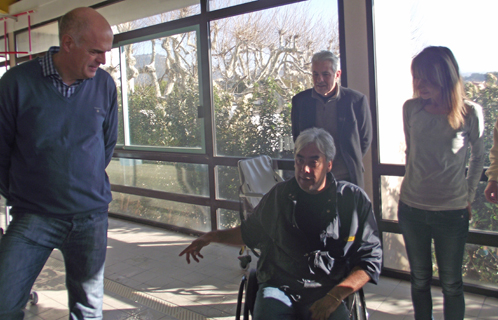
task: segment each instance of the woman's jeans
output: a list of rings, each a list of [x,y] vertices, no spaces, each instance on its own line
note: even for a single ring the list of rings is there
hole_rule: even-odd
[[[313,303],[301,303],[293,301],[293,298],[280,289],[266,284],[260,284],[258,290],[255,302],[254,311],[254,320],[268,320],[272,319],[287,320],[301,319],[306,320],[311,319],[311,313],[309,310]],[[344,303],[341,303],[337,309],[329,316],[328,320],[349,320],[349,313]]]
[[[103,286],[104,264],[106,254],[108,221],[106,212],[86,215],[82,217],[56,219],[33,214],[15,214],[5,234],[0,241],[0,320],[12,320],[23,319],[23,313],[22,309],[27,303],[32,286],[54,248],[59,248],[64,257],[66,273],[66,284],[69,295],[68,301],[69,305],[70,319],[102,319]]]
[[[432,268],[431,239],[434,239],[435,252],[444,299],[444,319],[449,320],[459,320],[464,318],[465,306],[463,291],[462,268],[464,250],[469,227],[469,217],[467,209],[440,211],[432,211],[417,209],[409,206],[400,201],[398,212],[399,224],[404,238],[411,271],[411,290],[415,316],[415,320],[426,320],[433,319],[431,290]]]

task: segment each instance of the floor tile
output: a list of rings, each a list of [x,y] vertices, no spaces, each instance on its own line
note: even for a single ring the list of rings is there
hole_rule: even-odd
[[[190,319],[234,320],[240,280],[245,271],[241,269],[237,258],[240,248],[213,244],[203,249],[204,258],[198,263],[187,264],[184,258],[177,255],[195,238],[185,235],[115,219],[110,219],[108,249],[105,274],[106,284],[103,309],[105,320],[167,320]],[[68,319],[64,264],[61,253],[55,249],[33,287],[39,295],[38,305],[26,305],[25,320],[49,320]],[[410,283],[402,280],[381,277],[378,285],[367,284],[364,288],[370,320],[398,320],[413,319],[413,310],[411,302]],[[498,320],[498,299],[471,294],[466,294],[466,319],[479,320]],[[440,287],[433,287],[431,291],[433,296],[435,320],[443,320],[443,299]],[[250,267],[256,267],[255,258]]]

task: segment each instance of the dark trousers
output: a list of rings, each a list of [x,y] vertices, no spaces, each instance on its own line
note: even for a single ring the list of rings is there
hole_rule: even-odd
[[[268,320],[272,319],[291,320],[307,320],[311,319],[311,313],[308,309],[312,306],[313,302],[307,303],[301,303],[293,301],[292,297],[280,289],[266,284],[260,284],[257,294],[254,310],[254,320]],[[339,307],[331,314],[328,320],[349,320],[349,313],[344,303],[341,303]]]
[[[469,227],[469,218],[467,209],[440,211],[432,211],[417,209],[409,206],[400,201],[398,212],[399,224],[404,238],[411,271],[411,286],[412,298],[416,320],[428,320],[433,319],[432,310],[431,284],[432,276],[432,262],[431,243],[434,238],[435,253],[444,297],[444,320],[460,320],[464,318],[465,306],[463,290],[462,267],[464,250]]]

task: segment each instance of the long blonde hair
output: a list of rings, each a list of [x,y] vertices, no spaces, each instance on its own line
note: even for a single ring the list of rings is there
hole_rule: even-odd
[[[446,47],[436,46],[430,46],[421,51],[412,61],[411,68],[413,79],[413,92],[415,98],[421,96],[415,84],[415,78],[422,79],[441,89],[442,106],[450,110],[447,117],[450,125],[455,130],[460,128],[464,122],[464,118],[467,113],[467,107],[464,102],[465,94],[462,79],[459,72],[459,68],[456,60],[450,49]]]

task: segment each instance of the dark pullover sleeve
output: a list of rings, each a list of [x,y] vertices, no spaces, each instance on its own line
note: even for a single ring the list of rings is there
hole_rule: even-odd
[[[10,79],[10,73],[6,73],[0,80],[0,194],[7,199],[9,198],[9,173],[12,149],[15,142],[15,98],[13,92],[15,92],[16,84],[15,79]]]
[[[107,167],[111,160],[112,159],[113,151],[117,141],[118,131],[118,114],[117,91],[114,82],[109,86],[112,88],[112,92],[109,95],[110,103],[111,107],[103,124],[104,137],[105,149],[105,166]]]

